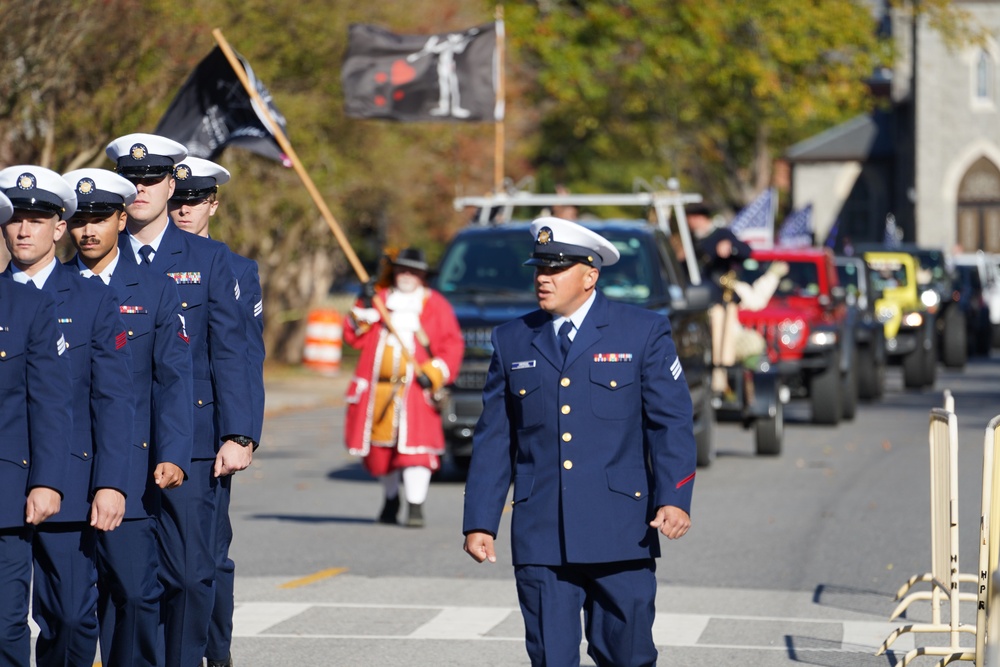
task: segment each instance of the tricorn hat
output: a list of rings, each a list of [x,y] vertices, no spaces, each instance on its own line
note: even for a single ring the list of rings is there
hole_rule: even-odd
[[[424,252],[418,248],[406,248],[399,251],[398,255],[390,261],[393,266],[400,266],[426,272],[429,266],[425,258]]]

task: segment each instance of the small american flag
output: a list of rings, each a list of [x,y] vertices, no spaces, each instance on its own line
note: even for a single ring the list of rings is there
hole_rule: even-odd
[[[769,188],[759,195],[755,200],[738,212],[729,225],[730,230],[738,237],[747,231],[753,229],[762,229],[773,228],[774,214],[774,188]]]
[[[813,207],[811,203],[805,207],[793,212],[786,217],[779,233],[779,245],[790,247],[797,247],[808,246],[812,244],[812,213]]]
[[[895,218],[893,214],[889,213],[886,217],[886,222],[883,243],[887,248],[894,249],[899,248],[902,240],[902,231],[897,227]]]

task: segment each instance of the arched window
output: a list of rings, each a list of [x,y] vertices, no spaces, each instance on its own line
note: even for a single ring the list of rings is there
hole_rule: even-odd
[[[981,158],[969,168],[959,185],[957,218],[956,241],[965,251],[969,252],[981,249],[991,253],[1000,252],[1000,171],[994,163],[985,158]]]
[[[976,65],[976,83],[975,92],[977,100],[988,101],[992,101],[993,97],[993,63],[990,54],[985,50],[980,50]]]

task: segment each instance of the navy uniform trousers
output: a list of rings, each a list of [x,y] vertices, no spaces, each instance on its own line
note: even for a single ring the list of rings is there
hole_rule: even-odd
[[[6,280],[0,280],[0,422],[3,436],[0,442],[0,665],[21,667],[29,664],[31,647],[29,627],[27,622],[32,569],[32,529],[25,524],[25,489],[47,487],[64,493],[66,468],[70,454],[69,434],[72,416],[67,396],[71,394],[70,364],[56,321],[54,300],[50,294]]]
[[[192,448],[192,422],[191,357],[187,342],[181,335],[180,303],[174,282],[165,276],[141,270],[127,255],[120,255],[109,282],[117,297],[132,357],[135,415],[126,511],[122,526],[111,532],[98,533],[97,548],[100,642],[101,658],[104,665],[155,666],[162,586],[159,580],[156,520],[160,503],[160,490],[151,477],[157,463],[172,462],[187,474]],[[75,258],[66,264],[76,268]]]
[[[496,536],[510,483],[514,482],[511,528],[512,557],[526,633],[527,650],[534,665],[579,665],[581,608],[584,613],[589,655],[601,666],[653,665],[657,654],[652,639],[655,591],[654,560],[660,553],[657,531],[648,526],[659,506],[672,505],[689,512],[696,460],[691,399],[666,317],[647,310],[608,301],[599,291],[563,360],[549,314],[539,310],[495,328],[492,338],[494,350],[484,389],[484,409],[476,429],[466,489],[463,532],[484,531]]]
[[[97,489],[112,488],[127,494],[133,417],[131,357],[115,294],[102,283],[83,279],[75,269],[57,263],[42,289],[55,297],[55,313],[71,365],[72,391],[64,400],[72,405],[71,447],[66,477],[66,488],[60,512],[36,528],[33,543],[34,574],[33,615],[41,630],[36,644],[36,662],[40,667],[91,664],[98,644],[97,607],[96,531],[89,526],[92,498]],[[9,266],[3,278],[12,277]]]
[[[222,662],[227,659],[231,651],[233,624],[235,563],[228,555],[233,536],[229,513],[232,489],[232,475],[219,480],[216,498],[216,525],[215,542],[216,564],[216,592],[209,630],[206,658]],[[265,352],[263,337],[263,302],[262,291],[256,262],[233,252],[230,256],[240,290],[240,300],[246,320],[250,376],[250,401],[253,432],[248,435],[260,444],[264,410],[264,394],[263,367]]]
[[[160,546],[161,578],[165,590],[161,606],[161,621],[164,627],[164,660],[167,667],[190,667],[201,663],[206,652],[209,625],[215,600],[215,567],[216,494],[219,482],[213,475],[215,457],[223,435],[251,435],[252,423],[244,394],[250,385],[245,322],[226,245],[182,231],[169,221],[151,263],[142,268],[169,275],[176,283],[184,323],[184,336],[189,339],[193,373],[194,440],[188,479],[181,487],[163,491],[158,526]],[[118,239],[123,261],[138,261],[126,231]]]

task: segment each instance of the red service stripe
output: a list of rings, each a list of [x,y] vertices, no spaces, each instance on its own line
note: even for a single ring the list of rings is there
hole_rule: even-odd
[[[127,341],[127,334],[123,331],[116,336],[116,350],[120,349],[126,345]]]
[[[696,473],[692,472],[691,474],[676,484],[676,489],[680,489],[681,487],[694,480]]]

